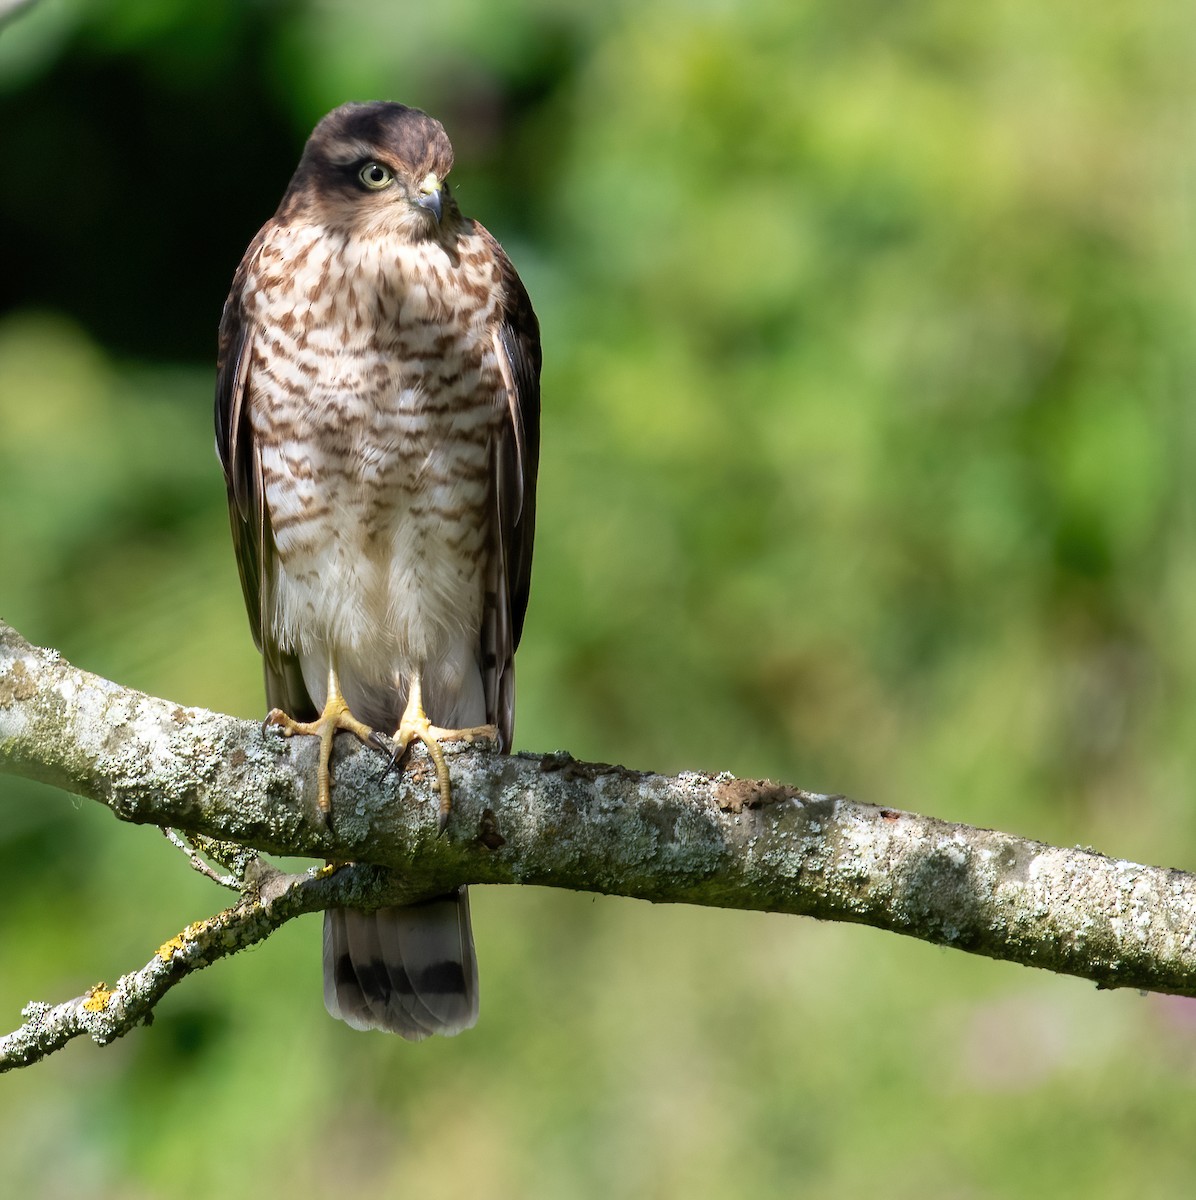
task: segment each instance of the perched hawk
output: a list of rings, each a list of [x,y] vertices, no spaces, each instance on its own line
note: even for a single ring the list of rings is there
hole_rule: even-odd
[[[217,446],[226,477],[236,554],[253,632],[264,661],[269,720],[285,732],[319,736],[318,802],[329,813],[333,734],[345,729],[391,753],[421,739],[437,767],[442,823],[449,814],[449,778],[437,739],[488,734],[509,749],[513,722],[513,659],[528,599],[538,447],[540,349],[537,321],[524,288],[501,247],[481,225],[462,216],[445,182],[454,158],[442,125],[422,112],[397,103],[342,105],[316,125],[277,212],[252,241],[235,275],[220,327],[216,412]],[[458,1032],[477,1021],[477,975],[466,889],[413,907],[324,914],[324,999],[329,1012],[355,1027],[389,1029],[411,1039]]]

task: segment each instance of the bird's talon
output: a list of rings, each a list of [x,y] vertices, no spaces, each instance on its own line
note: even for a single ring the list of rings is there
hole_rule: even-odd
[[[396,748],[391,752],[387,763],[383,768],[378,777],[377,781],[380,783],[396,768],[403,756],[405,749]]]
[[[270,729],[277,729],[282,736],[291,737],[294,731],[292,719],[280,709],[274,708],[267,713],[261,724],[262,732],[265,736]]]
[[[403,753],[402,749],[390,738],[376,730],[369,739],[369,745],[386,756],[387,762],[377,777],[377,782],[381,783],[392,770],[394,770]]]
[[[368,744],[393,759],[395,750],[395,743],[388,737],[379,731],[373,731],[368,740]]]
[[[319,741],[319,753],[317,765],[317,806],[327,825],[331,830],[331,764],[335,734],[339,731],[351,732],[364,743],[377,746],[379,737],[388,746],[388,739],[360,721],[354,716],[343,698],[335,670],[330,670],[328,692],[323,710],[317,718],[311,721],[298,721],[277,708],[271,710],[263,722],[263,732],[268,728],[278,728],[286,738],[298,734],[317,737]]]

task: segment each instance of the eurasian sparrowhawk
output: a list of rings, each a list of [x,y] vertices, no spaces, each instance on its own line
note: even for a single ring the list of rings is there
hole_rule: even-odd
[[[236,273],[220,327],[216,417],[218,451],[226,474],[235,547],[254,636],[264,659],[269,718],[286,732],[319,735],[318,803],[330,812],[330,757],[334,733],[344,728],[391,751],[420,738],[437,766],[442,823],[449,814],[449,778],[437,740],[487,732],[509,749],[513,722],[513,659],[528,599],[538,447],[540,349],[538,325],[525,289],[499,244],[481,225],[462,216],[446,182],[454,154],[442,126],[423,112],[393,103],[345,104],[318,122],[277,212],[252,241]],[[467,895],[465,889],[414,907],[324,914],[325,1002],[330,1012],[358,1028],[385,1028],[412,1039],[469,1028],[477,1019],[477,979]]]

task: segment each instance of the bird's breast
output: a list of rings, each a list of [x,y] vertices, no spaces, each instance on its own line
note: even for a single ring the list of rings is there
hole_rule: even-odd
[[[276,629],[281,644],[297,647],[314,640],[374,654],[385,641],[391,654],[414,659],[435,654],[436,643],[477,629],[482,612],[482,580],[489,539],[492,445],[501,411],[501,376],[488,328],[490,315],[478,288],[459,287],[455,296],[452,262],[430,250],[385,256],[378,246],[319,245],[301,239],[289,247],[289,265],[277,250],[259,266],[250,375],[250,416],[261,461],[263,490],[279,566],[275,588]]]

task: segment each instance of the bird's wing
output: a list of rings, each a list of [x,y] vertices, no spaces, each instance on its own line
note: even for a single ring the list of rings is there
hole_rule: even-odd
[[[525,287],[499,244],[482,226],[475,226],[495,257],[498,268],[502,298],[492,336],[505,387],[495,400],[506,412],[495,449],[493,542],[482,633],[482,667],[488,719],[498,726],[502,748],[509,750],[513,731],[514,701],[513,657],[521,634],[529,594],[534,527],[536,480],[538,471],[541,355],[538,323]]]
[[[238,268],[220,322],[215,405],[216,447],[225,475],[235,553],[254,641],[263,655],[267,702],[300,721],[316,716],[296,658],[281,651],[273,635],[270,618],[276,555],[265,504],[260,455],[253,436],[248,403],[256,326],[245,308],[245,292],[256,260],[272,226],[268,224],[253,240]]]

